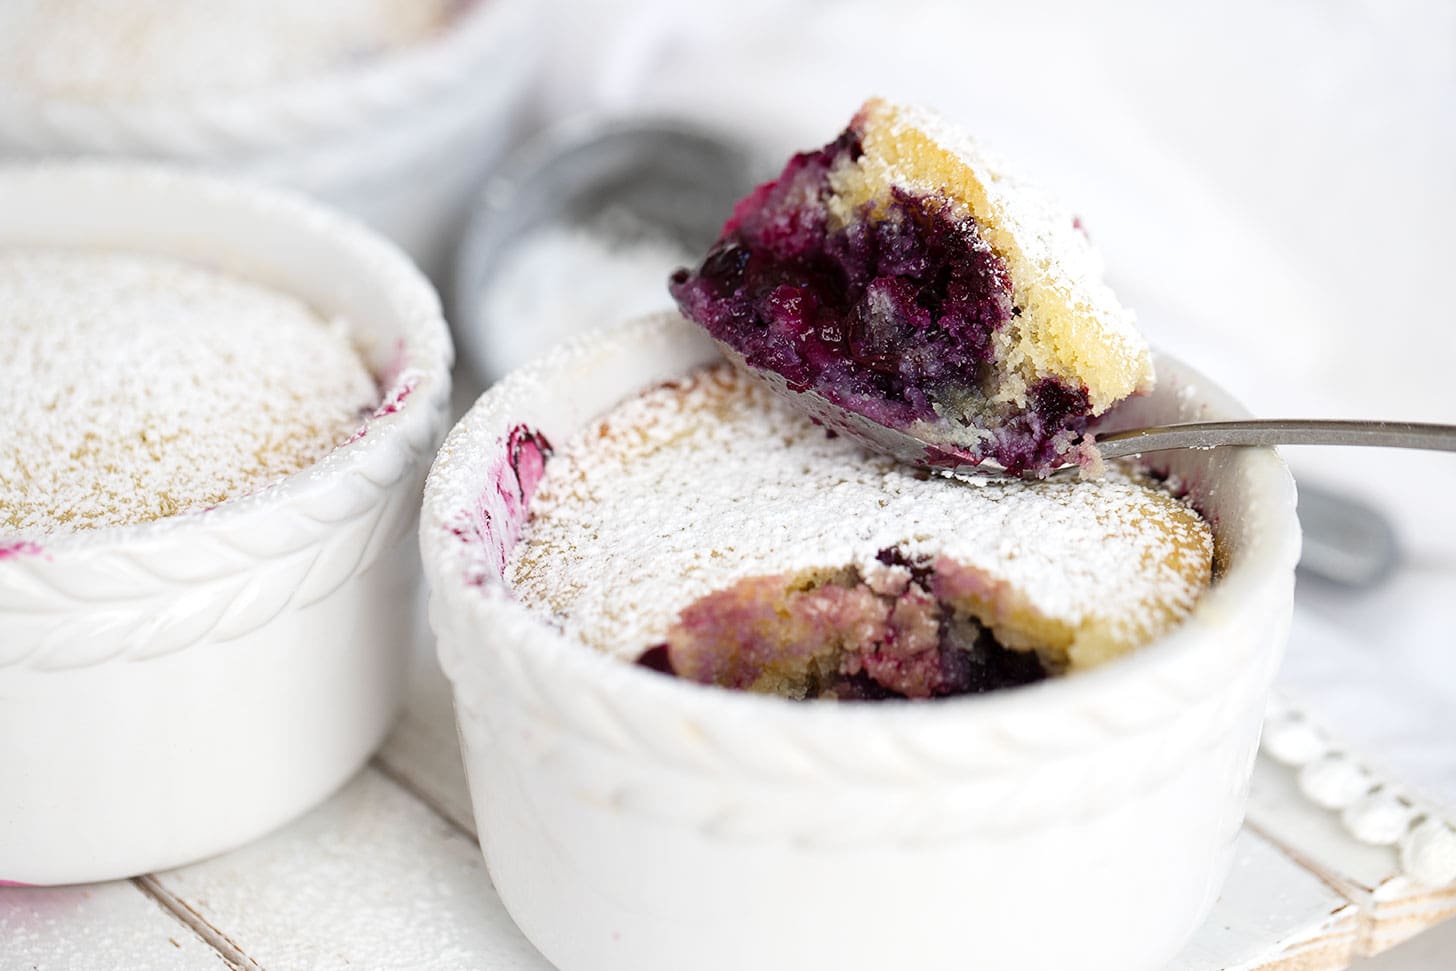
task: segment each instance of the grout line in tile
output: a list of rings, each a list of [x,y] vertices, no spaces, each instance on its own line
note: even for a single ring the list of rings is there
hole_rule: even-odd
[[[420,802],[473,843],[478,839],[474,829],[459,820],[447,809],[430,797],[430,795],[406,776],[399,772],[381,755],[376,755],[369,764],[372,768]]]
[[[235,971],[266,971],[263,967],[245,953],[239,945],[195,910],[184,900],[164,887],[154,874],[132,878],[132,883],[143,893],[150,897],[163,909],[184,925],[218,953]]]
[[[1331,889],[1357,907],[1363,917],[1372,896],[1372,891],[1336,873],[1334,869],[1321,863],[1309,855],[1289,846],[1272,832],[1246,816],[1244,826],[1272,845],[1297,865],[1313,875]]]

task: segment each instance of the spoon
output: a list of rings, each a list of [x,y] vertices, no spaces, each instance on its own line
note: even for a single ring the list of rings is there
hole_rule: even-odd
[[[1093,436],[1103,459],[1174,449],[1303,444],[1381,446],[1456,451],[1456,426],[1402,422],[1329,420],[1271,420],[1247,419],[1192,422],[1121,430]],[[1351,589],[1372,588],[1392,573],[1401,559],[1400,546],[1388,518],[1381,511],[1351,497],[1301,481],[1298,513],[1305,539],[1299,567],[1303,572]],[[838,406],[811,390],[796,392],[777,374],[750,367],[732,348],[719,342],[719,347],[730,361],[827,427],[905,463],[944,474],[1006,479],[1019,478],[992,462],[956,462],[952,452]],[[1078,467],[1064,464],[1050,475],[1074,471]]]
[[[1104,458],[1181,448],[1205,449],[1229,446],[1325,445],[1393,447],[1456,452],[1456,426],[1443,424],[1366,420],[1308,419],[1243,419],[1193,422],[1126,430],[1096,436],[1096,445]]]
[[[1392,447],[1456,452],[1456,425],[1370,420],[1306,419],[1249,419],[1188,422],[1089,434],[1102,458],[1109,459],[1176,449],[1207,449],[1235,446],[1326,445]],[[821,424],[905,464],[944,474],[993,478],[1033,478],[1077,468],[1071,462],[1036,473],[1011,473],[993,461],[978,461],[951,446],[922,439],[908,430],[886,426],[826,399],[813,390],[794,390],[779,374],[751,366],[736,351],[719,341],[720,347],[732,363]]]
[[[1388,518],[1378,509],[1354,497],[1331,491],[1318,485],[1301,480],[1298,484],[1298,515],[1304,540],[1298,567],[1301,573],[1350,589],[1373,588],[1394,573],[1402,559],[1402,551],[1394,528]]]
[[[660,224],[692,250],[701,252],[716,235],[725,211],[758,180],[772,171],[740,141],[680,120],[660,118],[619,118],[606,121],[574,119],[541,134],[513,152],[490,177],[471,215],[455,271],[457,335],[465,357],[483,377],[499,376],[491,334],[502,324],[482,316],[479,294],[489,284],[502,256],[528,232],[553,221],[591,222],[599,212],[625,205],[645,220]],[[1393,531],[1384,514],[1347,496],[1301,483],[1300,514],[1306,537],[1300,568],[1349,587],[1369,587],[1391,572],[1400,555]],[[916,465],[924,461],[925,445],[837,408],[811,392],[792,394],[780,381],[776,390],[793,397],[826,424]],[[1104,456],[1161,450],[1170,440],[1145,429],[1106,434],[1097,439]],[[1170,447],[1213,447],[1236,444],[1294,444],[1292,439],[1237,440],[1220,431],[1218,440],[1182,438]],[[1006,473],[984,465],[969,469],[971,474]],[[726,356],[743,366],[737,355],[725,347]],[[755,374],[773,385],[771,375]]]

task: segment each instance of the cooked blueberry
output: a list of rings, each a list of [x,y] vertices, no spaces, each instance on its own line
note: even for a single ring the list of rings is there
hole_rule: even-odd
[[[675,673],[672,663],[668,644],[664,643],[647,648],[637,659],[636,664],[666,674],[671,675]]]

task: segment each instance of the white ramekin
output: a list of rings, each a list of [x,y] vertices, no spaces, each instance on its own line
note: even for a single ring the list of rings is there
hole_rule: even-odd
[[[298,188],[360,217],[404,247],[429,273],[442,276],[469,197],[484,170],[509,142],[538,66],[542,28],[540,9],[529,0],[469,0],[437,38],[364,60],[322,77],[241,92],[197,93],[173,102],[123,103],[28,97],[19,92],[0,91],[0,158],[125,157],[202,165]]]
[[[308,809],[355,771],[383,738],[397,707],[420,573],[411,534],[425,470],[446,424],[452,350],[437,298],[427,281],[396,248],[355,223],[288,195],[146,165],[88,163],[0,167],[0,246],[87,246],[169,255],[219,268],[301,297],[324,314],[346,316],[386,389],[385,402],[353,441],[278,485],[201,512],[134,526],[87,531],[26,544],[0,538],[0,879],[35,884],[95,881],[181,864],[240,845]]]
[[[428,480],[420,535],[441,659],[452,681],[483,853],[502,900],[525,933],[561,971],[727,971],[792,968],[1136,971],[1163,967],[1204,919],[1222,882],[1240,824],[1266,696],[1286,635],[1299,542],[1293,482],[1281,459],[1269,450],[1186,452],[1167,459],[1215,527],[1222,566],[1218,581],[1179,630],[1127,658],[1095,671],[1007,692],[931,703],[797,704],[669,679],[575,645],[511,597],[500,581],[500,563],[519,533],[533,484],[520,427],[562,443],[617,401],[717,355],[704,338],[675,317],[657,317],[574,342],[511,376],[484,395],[447,438]],[[1161,358],[1159,391],[1124,407],[1123,422],[1242,413],[1224,393],[1178,362]]]

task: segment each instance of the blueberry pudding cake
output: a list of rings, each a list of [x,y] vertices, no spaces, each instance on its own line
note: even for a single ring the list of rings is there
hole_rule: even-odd
[[[777,179],[760,187],[739,203],[700,266],[675,273],[670,288],[684,314],[707,330],[731,357],[797,393],[812,412],[815,397],[880,425],[909,432],[928,444],[926,463],[957,465],[991,460],[1015,472],[1040,472],[1069,460],[1095,463],[1095,453],[1083,436],[1089,421],[1123,398],[1152,387],[1152,359],[1129,314],[1101,279],[1101,264],[1076,219],[1012,175],[969,138],[926,111],[873,100],[865,104],[840,136],[823,148],[794,156]],[[854,436],[853,425],[834,426]]]
[[[0,249],[0,438],[0,536],[26,538],[139,523],[206,508],[254,492],[315,463],[336,446],[349,440],[380,403],[380,392],[342,320],[326,320],[296,298],[213,270],[158,256],[87,250]]]
[[[552,454],[532,500],[525,530],[506,563],[505,576],[520,601],[552,618],[565,634],[593,648],[693,681],[802,699],[934,698],[1011,687],[1107,662],[1180,623],[1211,580],[1213,544],[1210,529],[1195,510],[1152,476],[1132,466],[1109,462],[1102,478],[990,481],[950,479],[897,464],[821,427],[740,371],[720,363],[647,391],[619,405]]]

